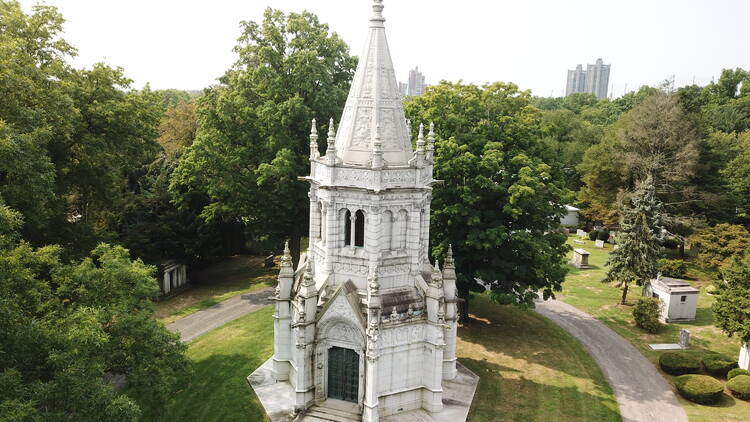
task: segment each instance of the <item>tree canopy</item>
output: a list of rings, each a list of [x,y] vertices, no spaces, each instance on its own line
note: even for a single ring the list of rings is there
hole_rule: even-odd
[[[428,89],[424,95],[408,100],[405,105],[407,115],[415,122],[434,122],[437,134],[445,137],[436,142],[435,177],[445,181],[445,185],[435,188],[433,195],[431,233],[435,256],[442,256],[451,243],[456,253],[459,293],[467,300],[469,292],[484,289],[476,282],[477,277],[491,286],[493,296],[498,302],[531,305],[538,290],[542,290],[545,298],[554,297],[554,291],[560,290],[567,270],[562,264],[567,248],[564,235],[556,232],[567,192],[553,173],[553,168],[540,159],[545,147],[539,141],[540,113],[531,103],[529,94],[512,84],[498,83],[482,86],[443,82]]]

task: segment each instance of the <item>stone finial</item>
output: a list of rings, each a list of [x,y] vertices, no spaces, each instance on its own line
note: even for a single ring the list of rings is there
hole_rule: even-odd
[[[384,18],[382,13],[384,9],[383,0],[373,0],[373,15],[371,19],[372,23],[381,25],[385,22],[385,18]]]
[[[370,274],[368,278],[368,284],[371,294],[373,294],[374,295],[378,293],[380,287],[378,275],[377,273],[378,271],[377,267],[370,269]]]
[[[406,119],[407,132],[410,139],[411,141],[412,133],[412,122],[410,119]]]
[[[428,136],[428,148],[427,146],[428,153],[433,153],[435,149],[435,136],[436,138],[435,131],[435,126],[431,121]]]
[[[334,120],[332,117],[329,122],[329,127],[327,143],[327,148],[326,155],[329,165],[335,165],[336,157],[336,149],[335,145],[336,137],[336,133]]]
[[[424,125],[420,123],[417,144],[417,152],[420,153],[424,153],[425,149]]]
[[[446,269],[454,269],[455,267],[455,262],[453,257],[452,244],[449,244],[449,248],[445,258],[444,267]]]
[[[302,286],[307,287],[313,286],[314,284],[312,273],[311,259],[309,256],[306,261],[306,264],[303,277],[303,281]]]
[[[432,274],[432,283],[437,284],[435,285],[441,286],[442,284],[442,272],[440,268],[440,265],[439,260],[436,259]]]
[[[315,159],[319,157],[318,142],[319,137],[318,136],[316,119],[312,119],[312,126],[310,136],[310,158]]]
[[[291,267],[292,265],[292,259],[288,241],[286,241],[285,244],[284,252],[283,256],[281,260],[281,267]]]

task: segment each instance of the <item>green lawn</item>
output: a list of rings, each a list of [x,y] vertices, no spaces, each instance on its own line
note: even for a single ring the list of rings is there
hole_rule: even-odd
[[[460,330],[459,353],[462,362],[482,378],[471,412],[470,421],[620,421],[614,397],[601,372],[579,343],[557,326],[534,312],[492,304],[486,297],[478,297],[472,303],[473,320]],[[244,379],[271,355],[273,346],[272,309],[268,307],[230,323],[201,337],[190,343],[188,354],[194,365],[194,373],[184,381],[182,389],[175,394],[173,401],[157,411],[148,411],[144,421],[266,421],[262,408]]]
[[[275,285],[275,276],[278,270],[263,268],[263,257],[242,255],[232,257],[220,263],[189,275],[191,288],[173,297],[156,304],[156,318],[166,325],[186,316],[214,305],[231,297],[258,289]]]
[[[649,334],[635,326],[632,314],[632,306],[618,306],[621,290],[600,282],[605,273],[604,265],[608,253],[612,251],[612,246],[608,244],[606,250],[596,248],[593,241],[586,240],[586,245],[573,245],[570,237],[569,243],[575,247],[581,247],[592,253],[588,261],[596,268],[589,270],[572,269],[563,286],[563,291],[558,298],[592,315],[626,338],[657,366],[659,352],[652,351],[647,345],[654,343],[677,343],[680,329],[685,328],[691,332],[691,349],[698,351],[710,351],[722,353],[735,359],[740,350],[738,340],[729,338],[713,325],[713,316],[710,308],[714,299],[705,293],[705,287],[711,284],[706,273],[691,270],[692,284],[701,289],[695,323],[670,324],[656,334]],[[678,396],[692,422],[722,421],[726,422],[743,421],[750,421],[750,403],[735,399],[727,394],[718,406],[703,406],[684,400]],[[631,305],[641,294],[640,287],[632,286],[628,297]],[[674,377],[664,374],[671,382]]]

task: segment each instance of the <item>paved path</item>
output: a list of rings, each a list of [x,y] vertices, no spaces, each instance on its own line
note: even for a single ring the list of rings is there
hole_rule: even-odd
[[[613,389],[619,406],[623,422],[689,422],[685,412],[677,400],[670,386],[656,369],[638,350],[622,337],[591,316],[574,307],[559,301],[539,301],[536,305],[537,312],[552,320],[576,338],[585,346],[601,368]]]
[[[197,312],[183,318],[167,326],[169,330],[180,334],[183,341],[188,342],[205,333],[252,312],[260,309],[270,304],[268,300],[274,293],[274,288],[266,288],[250,293],[236,296],[203,310]]]

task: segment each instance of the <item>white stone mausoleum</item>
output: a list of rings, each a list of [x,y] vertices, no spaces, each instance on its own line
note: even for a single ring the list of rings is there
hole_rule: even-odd
[[[382,0],[375,0],[366,46],[359,63],[337,133],[331,120],[325,156],[319,154],[317,129],[314,120],[310,140],[311,176],[303,178],[310,183],[310,249],[295,272],[287,249],[283,258],[275,300],[274,327],[275,342],[273,360],[249,378],[273,421],[286,405],[279,397],[288,397],[294,414],[303,420],[390,420],[389,416],[421,412],[427,415],[442,414],[455,422],[465,420],[477,382],[476,376],[456,364],[457,309],[456,277],[452,251],[447,252],[443,269],[429,262],[430,208],[433,185],[434,131],[432,125],[426,138],[421,124],[415,152],[412,148],[410,123],[406,120],[385,33]]]

